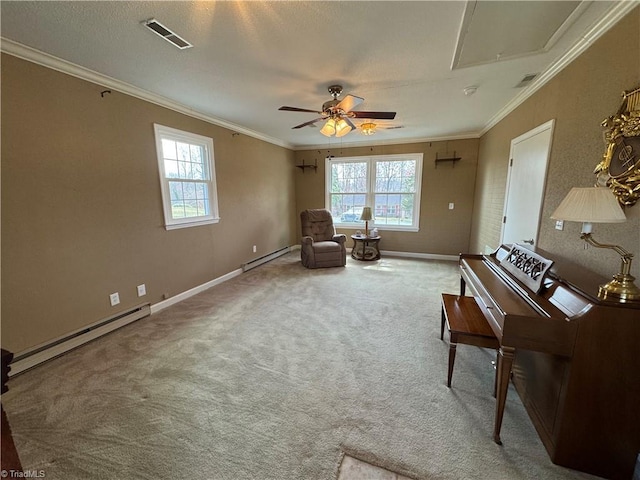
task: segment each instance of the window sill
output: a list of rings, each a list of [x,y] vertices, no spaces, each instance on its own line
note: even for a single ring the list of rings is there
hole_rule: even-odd
[[[172,230],[200,226],[212,224],[216,224],[220,222],[220,218],[211,218],[211,219],[195,221],[190,221],[181,223],[169,224],[165,225],[165,230]]]
[[[369,224],[369,230],[376,228],[381,232],[385,231],[402,232],[418,232],[420,227],[414,226],[387,226],[373,225]],[[364,230],[364,224],[348,223],[335,223],[334,226],[341,229],[347,229]]]

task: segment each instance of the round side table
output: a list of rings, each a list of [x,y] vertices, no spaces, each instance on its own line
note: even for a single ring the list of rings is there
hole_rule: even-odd
[[[369,237],[362,235],[350,235],[354,242],[354,245],[351,252],[351,257],[357,260],[364,261],[371,261],[380,259],[379,243],[381,239],[381,236]]]

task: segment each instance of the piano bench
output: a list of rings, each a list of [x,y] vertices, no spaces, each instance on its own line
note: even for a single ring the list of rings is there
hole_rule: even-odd
[[[498,350],[500,346],[499,342],[484,315],[473,297],[460,296],[442,293],[441,340],[444,340],[444,329],[446,325],[450,338],[447,385],[450,389],[456,351],[457,343]],[[494,397],[496,387],[494,383]]]

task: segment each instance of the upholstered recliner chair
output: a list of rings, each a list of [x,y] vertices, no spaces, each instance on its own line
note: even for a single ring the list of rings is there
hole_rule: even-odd
[[[302,232],[302,241],[301,260],[303,265],[308,268],[316,268],[340,266],[346,266],[346,235],[336,233],[331,214],[327,209],[309,209],[300,213]]]

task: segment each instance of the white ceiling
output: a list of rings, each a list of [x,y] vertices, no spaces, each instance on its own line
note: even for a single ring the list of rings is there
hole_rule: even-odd
[[[556,72],[589,42],[631,9],[620,2],[571,2],[345,1],[257,1],[243,2],[221,1],[115,1],[107,2],[1,1],[2,50],[46,64],[39,51],[101,74],[91,76],[93,81],[125,91],[147,95],[243,133],[295,149],[366,143],[394,143],[478,136]],[[283,105],[320,110],[323,102],[331,99],[326,87],[335,83],[344,85],[344,94],[350,93],[366,99],[356,110],[397,111],[396,120],[375,122],[382,126],[403,128],[381,129],[370,138],[357,131],[339,139],[325,137],[318,132],[322,124],[294,130],[290,127],[313,119],[315,114],[277,111]],[[195,46],[180,51],[140,23],[153,17]],[[540,74],[529,87],[515,88],[525,74]],[[475,95],[466,96],[463,91],[467,86],[477,86]]]

